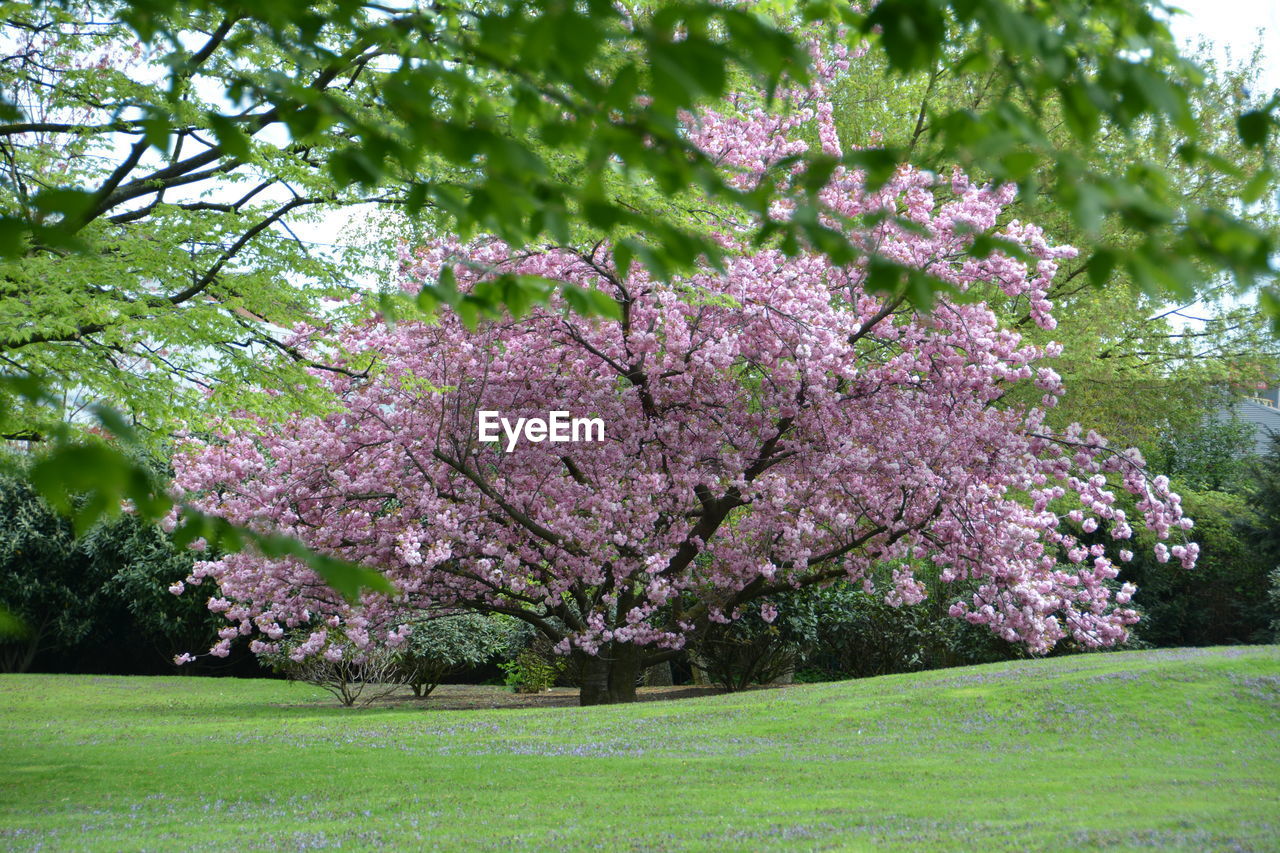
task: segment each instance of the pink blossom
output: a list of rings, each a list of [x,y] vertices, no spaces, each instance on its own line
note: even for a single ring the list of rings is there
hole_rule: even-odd
[[[642,269],[615,270],[609,246],[514,249],[495,239],[439,239],[403,249],[398,284],[413,293],[449,267],[464,292],[502,272],[599,290],[617,303],[623,322],[593,322],[570,312],[559,293],[518,320],[496,319],[472,333],[451,313],[428,322],[362,322],[336,329],[327,345],[298,341],[299,352],[351,364],[352,372],[315,371],[339,404],[323,415],[298,415],[185,440],[174,461],[175,482],[197,506],[243,524],[274,527],[316,548],[383,569],[398,593],[343,603],[300,563],[243,552],[197,563],[188,582],[213,578],[233,634],[278,638],[281,626],[309,635],[289,653],[296,660],[403,642],[406,623],[420,612],[461,608],[511,612],[539,625],[560,653],[594,655],[625,643],[646,650],[675,650],[712,624],[732,622],[756,599],[766,622],[777,616],[769,596],[840,577],[875,590],[872,573],[886,562],[896,566],[884,600],[902,606],[924,600],[923,573],[976,587],[948,612],[1040,653],[1066,637],[1090,648],[1120,643],[1138,617],[1112,589],[1117,570],[1103,546],[1079,543],[1066,519],[1091,532],[1105,519],[1113,539],[1130,538],[1133,528],[1115,505],[1118,490],[1133,494],[1141,520],[1163,541],[1188,524],[1166,478],[1148,479],[1142,456],[1077,425],[1054,430],[1045,414],[1065,392],[1059,375],[1043,362],[1061,347],[1037,347],[1001,321],[982,296],[1025,300],[1036,325],[1054,327],[1049,289],[1060,263],[1076,250],[1052,243],[1038,226],[1005,216],[1016,188],[976,184],[957,171],[947,180],[904,166],[873,192],[859,170],[839,166],[818,193],[829,223],[869,254],[937,276],[966,298],[942,298],[928,315],[868,289],[866,263],[835,266],[820,252],[783,253],[724,226],[724,267],[659,278]],[[725,166],[728,181],[746,188],[814,138],[828,151],[843,151],[821,78],[813,88],[785,94],[793,109],[771,112],[746,97],[685,120],[691,139]],[[516,418],[563,410],[604,420],[605,440],[577,444],[523,443],[508,450],[477,441],[476,411]],[[1030,262],[1002,253],[972,254],[975,233],[995,234],[1019,246]],[[912,229],[888,219],[857,229],[848,225],[880,211],[906,216]],[[1009,389],[1026,385],[1040,405],[1007,405]],[[786,219],[796,205],[785,197],[772,214]],[[1179,557],[1189,567],[1199,550],[1186,543]],[[838,75],[847,55],[823,66]]]

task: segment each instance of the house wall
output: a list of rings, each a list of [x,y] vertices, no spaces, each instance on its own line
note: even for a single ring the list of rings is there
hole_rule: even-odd
[[[1265,454],[1271,447],[1270,436],[1271,432],[1280,433],[1280,409],[1277,405],[1275,397],[1280,389],[1272,388],[1265,392],[1270,397],[1248,398],[1240,400],[1234,407],[1235,414],[1240,420],[1253,426],[1255,439],[1255,453]]]

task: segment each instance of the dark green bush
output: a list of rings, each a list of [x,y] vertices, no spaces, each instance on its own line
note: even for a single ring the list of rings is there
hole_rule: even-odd
[[[807,652],[818,640],[819,601],[811,592],[797,592],[777,597],[770,602],[754,604],[736,620],[727,624],[715,624],[691,645],[692,657],[709,681],[731,691],[742,690],[752,684],[768,683],[787,678],[795,671]],[[761,606],[774,607],[777,615],[769,622],[761,615]]]
[[[1270,572],[1269,576],[1270,582],[1270,588],[1268,596],[1272,618],[1269,624],[1271,635],[1270,642],[1280,643],[1280,566]]]
[[[883,593],[869,593],[844,581],[812,593],[817,602],[817,638],[806,654],[803,665],[812,679],[818,673],[829,679],[853,678],[991,662],[1021,656],[1020,648],[992,635],[988,630],[947,615],[948,606],[966,588],[934,581],[925,583],[929,596],[918,605],[897,607],[884,602]]]
[[[22,479],[0,475],[0,604],[25,622],[25,634],[0,643],[0,670],[21,672],[34,666],[59,670],[72,663],[106,671],[167,671],[175,653],[204,650],[215,640],[219,621],[206,608],[207,596],[170,594],[167,586],[189,575],[195,553],[176,549],[163,531],[127,515],[99,525],[77,540],[68,521],[55,513]]]
[[[1220,419],[1209,419],[1194,427],[1184,427],[1161,436],[1155,451],[1148,461],[1152,471],[1165,474],[1184,488],[1199,491],[1221,491],[1238,492],[1247,487],[1250,479],[1249,471],[1254,450],[1254,427],[1234,416]],[[1220,401],[1225,406],[1231,402],[1228,397]]]
[[[1280,642],[1280,434],[1273,436],[1269,452],[1255,462],[1250,471],[1250,479],[1246,499],[1253,513],[1242,526],[1241,534],[1257,561],[1269,574],[1269,591],[1265,615],[1269,621],[1269,642]]]
[[[755,607],[732,624],[716,627],[691,648],[696,662],[711,681],[733,691],[754,683],[767,683],[794,671],[799,680],[810,681],[843,679],[1004,660],[1022,654],[1018,647],[996,638],[987,630],[950,617],[946,609],[963,588],[938,582],[926,583],[929,595],[920,605],[896,607],[885,602],[882,593],[870,593],[843,580],[822,588],[813,588],[780,595],[771,601],[778,613],[772,624],[765,621]]]
[[[1190,537],[1200,544],[1200,555],[1194,570],[1186,570],[1175,560],[1160,564],[1153,555],[1154,537],[1149,531],[1139,531],[1133,544],[1134,560],[1122,568],[1120,580],[1133,582],[1139,589],[1132,599],[1142,618],[1134,629],[1135,639],[1155,647],[1196,646],[1267,642],[1272,638],[1270,623],[1273,611],[1267,599],[1269,570],[1275,566],[1266,562],[1264,549],[1250,539],[1250,531],[1260,531],[1261,520],[1257,512],[1243,496],[1213,491],[1197,492],[1184,488],[1181,493],[1187,514],[1196,522]]]
[[[402,681],[411,688],[415,696],[426,697],[447,676],[482,665],[497,657],[511,654],[513,645],[520,638],[510,619],[468,613],[412,621],[412,634],[394,654]]]

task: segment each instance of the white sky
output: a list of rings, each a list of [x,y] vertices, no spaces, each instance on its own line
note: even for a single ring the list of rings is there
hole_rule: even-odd
[[[1260,41],[1265,45],[1264,71],[1261,83],[1266,90],[1274,91],[1280,88],[1280,0],[1172,0],[1172,4],[1184,10],[1188,14],[1175,17],[1172,23],[1173,34],[1181,41],[1197,42],[1202,36],[1213,42],[1221,55],[1226,48],[1236,60],[1247,56]],[[1259,36],[1259,30],[1265,30],[1264,36]]]
[[[1194,44],[1204,38],[1212,42],[1219,58],[1230,56],[1234,62],[1250,55],[1255,46],[1263,44],[1263,61],[1259,83],[1262,93],[1280,91],[1280,0],[1172,0],[1172,4],[1182,9],[1187,14],[1174,17],[1170,27],[1177,39]],[[1209,311],[1206,305],[1193,305],[1185,312],[1191,316],[1198,316]],[[1248,293],[1231,301],[1237,304],[1256,302],[1256,293]],[[1187,323],[1174,316],[1174,326],[1183,326]]]

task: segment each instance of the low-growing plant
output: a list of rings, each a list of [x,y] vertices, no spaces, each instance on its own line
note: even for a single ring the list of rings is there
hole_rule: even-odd
[[[506,685],[510,687],[517,693],[538,693],[546,691],[552,687],[560,673],[558,668],[532,647],[525,647],[510,661],[500,664],[501,668],[506,675]]]
[[[366,706],[397,691],[404,682],[401,668],[394,650],[381,647],[360,648],[349,642],[331,646],[322,654],[310,654],[297,659],[292,654],[306,640],[309,630],[304,629],[291,635],[279,645],[276,651],[258,656],[262,661],[291,681],[299,681],[319,686],[334,695],[343,706],[350,707],[358,703]]]
[[[691,649],[697,665],[710,681],[730,691],[742,690],[754,683],[769,683],[791,675],[817,638],[817,615],[811,595],[794,594],[780,597],[781,607],[771,601],[763,606],[763,612],[754,609],[731,623],[712,627]]]
[[[501,655],[509,654],[517,636],[509,619],[472,613],[466,613],[419,620],[411,623],[411,633],[405,642],[394,654],[402,682],[408,685],[416,697],[427,697],[446,676],[482,665]]]

